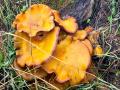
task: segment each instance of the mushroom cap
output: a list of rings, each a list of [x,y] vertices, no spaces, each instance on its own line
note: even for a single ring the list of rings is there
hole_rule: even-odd
[[[83,40],[82,42],[88,49],[91,55],[93,55],[93,47],[91,43],[88,39]]]
[[[59,24],[62,20],[60,14],[57,10],[52,10],[54,17],[55,22],[57,22]]]
[[[19,32],[23,32],[21,31],[28,33],[30,37],[32,37],[36,35],[38,33],[36,32],[43,31],[48,31],[52,30],[55,26],[54,21],[54,17],[52,16],[52,12],[51,8],[46,5],[42,4],[35,4],[33,5],[24,12],[21,13],[17,15],[12,25],[12,26],[18,30]]]
[[[66,32],[71,33],[75,33],[77,31],[78,27],[78,25],[75,18],[74,17],[70,17],[70,16],[64,19],[61,19],[60,14],[58,11],[54,10],[53,9],[53,14],[56,22],[62,27],[63,27]]]
[[[88,67],[91,61],[91,57],[88,49],[82,42],[78,40],[74,41],[72,41],[72,38],[70,36],[68,37],[57,45],[57,47],[53,55],[53,56],[57,58],[53,58],[53,57],[47,62],[46,62],[42,65],[43,69],[49,73],[53,73],[54,72],[57,76],[56,75],[56,80],[61,83],[63,83],[69,80],[71,84],[71,85],[80,83],[84,78],[86,74],[86,70]]]
[[[86,28],[85,30],[79,30],[73,35],[73,39],[75,40],[79,40],[88,48],[91,55],[93,54],[93,47],[91,43],[87,38],[88,34],[89,35],[87,31],[86,30],[87,29],[88,31],[89,27],[88,29]]]
[[[89,33],[93,31],[93,27],[89,26],[88,25],[85,29],[85,32],[86,30],[88,34]]]
[[[53,30],[47,33],[46,34],[42,39],[38,36],[30,38],[27,34],[22,32],[23,33],[21,33],[17,31],[16,31],[15,35],[19,36],[18,37],[14,37],[14,45],[17,50],[16,49],[17,61],[18,65],[21,65],[19,66],[24,67],[26,63],[27,66],[39,65],[49,58],[52,54],[56,46],[58,38],[59,30],[60,30],[59,27],[55,27]]]
[[[100,45],[96,45],[95,49],[94,50],[94,55],[96,55],[98,57],[103,57],[104,52],[103,51],[102,47]]]
[[[84,40],[87,36],[88,35],[86,31],[84,30],[78,30],[74,35],[73,39],[74,38],[76,40]]]
[[[99,44],[98,40],[100,35],[100,32],[96,31],[93,31],[89,33],[88,38],[93,45]]]

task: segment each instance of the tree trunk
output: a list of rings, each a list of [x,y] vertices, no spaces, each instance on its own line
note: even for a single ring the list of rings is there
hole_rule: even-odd
[[[76,18],[78,23],[81,24],[81,22],[85,21],[86,20],[91,16],[93,9],[94,4],[94,0],[75,0],[74,2],[69,4],[64,8],[61,10],[60,11],[63,18],[66,18],[68,16],[72,16]]]

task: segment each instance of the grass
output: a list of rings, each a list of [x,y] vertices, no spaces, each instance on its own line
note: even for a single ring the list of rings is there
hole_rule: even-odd
[[[2,28],[1,26],[0,31],[6,31],[2,33],[3,41],[2,40],[3,46],[1,49],[3,53],[4,51],[4,60],[1,60],[0,63],[0,90],[29,90],[33,85],[35,86],[34,90],[51,90],[51,88],[46,85],[50,83],[48,83],[44,80],[40,80],[43,82],[41,83],[39,83],[39,79],[38,81],[36,76],[35,81],[35,82],[31,84],[21,78],[20,75],[16,75],[16,71],[15,70],[11,65],[13,61],[15,58],[15,50],[13,46],[13,41],[14,31],[15,31],[11,26],[11,24],[14,18],[20,11],[24,11],[27,8],[33,3],[44,3],[49,5],[53,8],[58,10],[62,8],[61,7],[65,6],[70,2],[73,0],[59,0],[59,3],[58,0],[15,0],[3,0],[1,4],[0,5],[0,23],[2,24]],[[104,89],[106,88],[112,90],[119,90],[120,86],[119,85],[115,86],[114,82],[109,81],[106,77],[110,77],[110,75],[113,79],[113,80],[117,78],[117,76],[120,76],[120,69],[118,68],[120,64],[120,49],[119,51],[120,46],[120,42],[116,41],[115,40],[117,35],[120,35],[120,24],[118,21],[119,17],[118,16],[119,11],[117,7],[118,7],[118,2],[117,4],[116,0],[111,0],[113,1],[109,1],[109,4],[107,4],[111,13],[107,16],[108,20],[108,25],[104,25],[106,26],[97,29],[101,31],[101,37],[100,41],[102,46],[103,47],[105,52],[104,57],[100,58],[95,61],[98,72],[95,77],[97,79],[87,84],[82,84],[70,87],[66,90],[73,90],[73,88],[76,90],[94,90]],[[114,75],[114,77],[113,78],[110,74]],[[51,86],[55,88],[54,86],[50,84],[50,86]],[[112,39],[110,38],[113,37]]]

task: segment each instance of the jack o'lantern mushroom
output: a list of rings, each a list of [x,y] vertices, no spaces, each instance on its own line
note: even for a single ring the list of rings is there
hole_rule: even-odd
[[[100,32],[96,31],[91,31],[88,36],[89,41],[91,42],[94,47],[93,53],[94,52],[93,54],[98,57],[102,57],[104,53],[103,49],[99,43],[98,41],[100,34]]]
[[[87,49],[88,48],[91,55],[93,54],[93,47],[91,42],[89,42],[91,41],[87,39],[87,37],[89,34],[88,35],[89,31],[88,30],[92,31],[90,30],[92,29],[88,27],[83,30],[79,30],[74,34],[73,39],[76,40],[80,40],[85,46],[86,44]]]
[[[53,30],[45,34],[46,35],[41,38],[42,37],[38,36],[30,38],[27,34],[22,32],[23,33],[16,31],[15,35],[16,35],[18,36],[14,38],[14,45],[17,50],[16,49],[17,61],[18,65],[20,65],[22,67],[26,66],[24,65],[30,66],[39,65],[49,58],[52,54],[56,46],[58,38],[59,31],[59,27],[55,27]]]
[[[91,56],[88,49],[81,41],[77,40],[73,41],[71,36],[67,36],[65,40],[61,41],[60,44],[58,44],[55,51],[53,55],[54,57],[53,57],[48,61],[46,62],[42,65],[43,69],[49,73],[53,73],[53,71],[56,75],[56,80],[61,83],[65,83],[63,82],[69,81],[71,85],[77,84],[81,82],[84,78],[86,74],[86,71],[90,64],[91,60]],[[57,58],[54,58],[55,56]]]
[[[58,11],[54,10],[53,9],[53,14],[55,19],[55,23],[56,22],[62,27],[63,27],[66,32],[71,33],[75,33],[77,31],[78,27],[78,25],[75,18],[74,17],[70,17],[70,16],[63,20],[62,18],[61,20],[60,13]]]
[[[86,39],[82,41],[82,42],[88,49],[90,53],[90,55],[93,55],[93,50],[94,52],[93,47],[91,43],[88,39]]]
[[[96,45],[96,46],[94,50],[94,55],[96,55],[98,57],[103,57],[104,52],[101,46],[100,45]]]
[[[75,34],[73,38],[75,40],[84,40],[87,36],[87,32],[84,30],[78,30]]]
[[[35,4],[33,5],[24,12],[21,13],[16,16],[16,18],[13,23],[12,26],[17,29],[18,32],[23,32],[21,31],[28,33],[30,37],[32,37],[36,35],[39,31],[44,31],[46,32],[52,30],[55,26],[54,21],[54,17],[52,16],[52,12],[51,8],[46,5],[42,4]]]
[[[93,31],[93,27],[89,26],[88,25],[85,29],[85,32],[86,30],[88,34],[89,33]]]
[[[34,66],[38,65],[42,68],[38,69],[35,69],[36,72],[33,71],[29,73],[31,73],[34,75],[41,77],[41,78],[52,73],[55,73],[56,77],[56,81],[58,81],[58,83],[64,83],[64,84],[68,82],[72,85],[78,84],[84,80],[86,76],[86,72],[91,62],[91,57],[93,53],[98,54],[102,52],[97,48],[98,49],[93,50],[93,46],[91,45],[98,43],[96,39],[97,37],[98,39],[98,34],[94,33],[93,29],[92,27],[88,27],[83,30],[78,30],[78,25],[75,18],[73,17],[67,17],[66,19],[62,19],[58,11],[54,10],[47,6],[42,4],[36,4],[34,5],[33,5],[24,12],[21,13],[16,16],[16,18],[13,23],[13,27],[17,29],[15,33],[14,41],[14,45],[16,49],[16,59],[14,62],[14,66],[16,69],[20,69],[16,72],[18,72],[18,74],[22,74],[22,77],[27,80],[31,80],[34,77],[30,75],[23,72],[25,69],[25,65],[29,67],[26,67],[31,69],[32,68],[28,66]],[[63,27],[66,32],[65,35],[64,39],[61,39],[63,37],[58,35],[60,31],[60,28],[61,27]],[[71,36],[67,35],[68,33],[72,33]],[[57,42],[60,37],[58,44]],[[96,52],[100,51],[99,53]],[[53,22],[55,21],[56,23]],[[61,26],[59,27],[56,26]]]

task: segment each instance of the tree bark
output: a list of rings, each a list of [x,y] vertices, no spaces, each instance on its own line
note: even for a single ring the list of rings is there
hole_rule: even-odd
[[[94,4],[94,0],[75,0],[74,3],[71,3],[66,6],[66,7],[61,10],[60,9],[61,15],[64,19],[65,18],[68,16],[72,16],[76,18],[78,23],[80,24],[91,16],[93,9]]]

